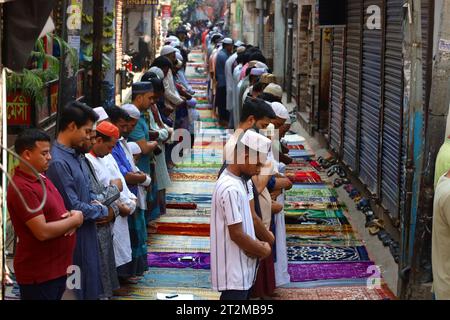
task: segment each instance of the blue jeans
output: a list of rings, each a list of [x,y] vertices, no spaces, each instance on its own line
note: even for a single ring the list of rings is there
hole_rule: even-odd
[[[66,288],[66,281],[67,277],[65,276],[52,280],[51,280],[38,284],[29,284],[23,285],[19,284],[20,290],[21,300],[61,300]]]
[[[220,298],[220,300],[249,300],[250,292],[250,290],[225,290],[227,291],[222,291]]]

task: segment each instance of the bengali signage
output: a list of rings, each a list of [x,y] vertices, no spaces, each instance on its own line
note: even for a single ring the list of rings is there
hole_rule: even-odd
[[[31,125],[31,105],[30,98],[24,95],[19,92],[15,94],[9,95],[7,97],[7,125]]]
[[[161,12],[162,18],[171,18],[171,6],[169,5],[161,5]]]

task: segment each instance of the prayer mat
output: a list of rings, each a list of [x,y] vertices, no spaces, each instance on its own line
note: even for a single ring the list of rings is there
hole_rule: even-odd
[[[336,202],[322,202],[300,201],[296,201],[295,197],[289,197],[289,199],[288,200],[286,196],[285,203],[285,208],[289,208],[288,210],[294,211],[305,210],[338,210],[342,208],[344,205]]]
[[[294,183],[307,183],[312,184],[319,183],[323,183],[321,178],[316,172],[312,171],[298,171],[300,172],[291,173],[287,173],[286,176]]]
[[[316,190],[325,189],[329,189],[329,185],[328,187],[325,183],[323,184],[302,184],[298,183],[300,184],[294,184],[292,188],[288,191],[297,190]]]
[[[353,261],[370,261],[366,248],[362,246],[351,247],[347,246],[311,246],[306,245],[302,246],[293,246],[287,247],[288,262],[337,262],[346,261],[344,262]]]
[[[291,189],[285,192],[289,196],[298,196],[309,197],[307,196],[316,197],[332,197],[337,198],[337,193],[335,189],[329,188],[324,185],[324,186],[315,185],[310,188],[306,188],[296,187],[301,185],[294,185],[292,189]]]
[[[197,204],[195,203],[184,203],[178,202],[180,203],[168,203],[166,204],[166,208],[175,209],[195,209],[197,208]]]
[[[155,234],[151,234],[148,238],[148,252],[177,252],[181,253],[190,252],[203,252],[207,253],[210,252],[210,240],[208,237],[188,236],[165,235]]]
[[[145,273],[143,277],[136,286],[147,287],[169,287],[204,288],[211,289],[210,274],[210,270],[192,269],[159,268],[149,268],[149,270]]]
[[[191,161],[184,161],[186,162],[181,162],[176,164],[177,167],[180,168],[217,168],[219,169],[222,165],[224,163],[206,163],[202,162],[198,163],[195,163]]]
[[[158,252],[151,252],[147,254],[148,267],[169,268],[186,268],[199,269],[210,270],[210,253],[174,253],[166,252],[162,253]]]
[[[330,197],[310,196],[303,196],[291,195],[287,195],[286,197],[286,201],[289,202],[297,202],[312,203],[324,206],[326,204],[331,204],[334,206],[337,202],[338,201],[337,197]]]
[[[177,194],[167,193],[166,196],[166,201],[172,203],[178,202],[185,203],[194,203],[198,205],[196,206],[200,206],[203,204],[207,204],[211,205],[211,202],[212,194],[193,194],[189,193]]]
[[[156,230],[154,233],[161,234],[184,235],[203,236],[208,237],[210,234],[210,224],[198,224],[176,223],[157,223],[155,224]]]
[[[365,286],[367,285],[355,286],[329,287],[294,289],[280,288],[276,289],[277,296],[274,300],[396,300],[396,298],[385,284],[378,288]]]
[[[199,208],[195,209],[190,209],[186,210],[180,209],[166,209],[166,213],[165,216],[209,216],[210,214],[210,208]]]
[[[321,218],[317,218],[306,216],[286,216],[285,223],[291,227],[292,225],[311,226],[338,226],[351,225],[346,217],[328,218],[329,217]]]
[[[204,174],[188,173],[174,172],[170,174],[170,178],[175,181],[216,181],[218,178],[216,174]]]
[[[345,217],[342,211],[338,210],[324,210],[302,209],[297,209],[299,210],[291,209],[285,209],[285,213],[286,217],[289,216],[293,217],[304,216],[306,215],[312,218],[338,218]]]
[[[327,263],[322,263],[314,264],[310,263],[306,264],[297,263],[288,265],[288,271],[290,275],[290,281],[295,282],[314,281],[318,280],[339,279],[366,278],[372,275],[372,272],[368,272],[368,267],[375,264],[370,261],[365,261],[363,262],[349,262]]]
[[[352,228],[351,225],[327,225],[329,226],[323,225],[310,225],[292,224],[288,224],[287,226],[286,224],[286,229],[287,233],[295,234],[309,232],[319,232],[317,233],[326,232],[352,232]]]
[[[310,245],[314,245],[345,246],[362,246],[364,245],[363,241],[359,240],[349,235],[354,235],[348,232],[347,237],[337,236],[318,236],[316,237],[308,235],[288,235],[286,239],[286,246]]]
[[[164,215],[157,219],[158,224],[159,223],[182,223],[203,224],[209,224],[210,222],[210,217],[208,216],[184,217],[170,216]]]
[[[341,286],[360,286],[367,285],[367,278],[355,278],[353,279],[338,279],[318,280],[314,281],[296,282],[291,282],[280,287],[284,288],[316,288],[320,287]]]
[[[157,300],[157,293],[168,294],[166,295],[181,294],[192,294],[195,300],[219,300],[221,293],[210,290],[190,287],[186,288],[176,287],[124,287],[117,290],[117,295],[112,298],[114,300]]]

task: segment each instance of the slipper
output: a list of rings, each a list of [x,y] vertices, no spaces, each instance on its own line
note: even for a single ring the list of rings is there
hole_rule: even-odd
[[[374,219],[368,223],[368,226],[367,226],[371,235],[375,235],[379,233],[383,228],[384,230],[384,221],[381,219],[376,219],[376,218]]]
[[[362,209],[363,208],[369,206],[369,200],[365,198],[363,198],[358,202],[357,207],[357,209],[361,211]]]
[[[338,178],[335,179],[333,184],[335,188],[337,188],[341,186],[342,186],[343,182],[342,179]]]
[[[390,244],[393,240],[391,236],[384,230],[378,234],[378,238],[382,243],[385,247],[390,245]]]

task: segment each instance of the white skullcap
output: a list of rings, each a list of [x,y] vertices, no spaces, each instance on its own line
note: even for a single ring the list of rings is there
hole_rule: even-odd
[[[140,112],[138,108],[133,104],[126,104],[122,106],[122,109],[126,111],[129,115],[131,118],[138,119],[140,118]]]
[[[242,143],[249,148],[257,152],[266,154],[269,152],[271,145],[271,140],[264,136],[252,130],[247,130],[244,134],[241,140],[241,144]]]
[[[184,61],[184,60],[180,52],[176,52],[176,58],[179,60]]]
[[[103,107],[98,107],[93,109],[99,117],[98,122],[103,121],[109,118],[108,115]]]
[[[135,142],[127,142],[127,145],[130,151],[133,155],[140,154],[142,153],[142,151],[138,144]]]
[[[155,73],[161,80],[164,79],[164,73],[159,67],[153,66],[155,67],[152,67],[147,71]]]
[[[282,98],[283,92],[281,86],[278,85],[273,83],[269,83],[263,91],[264,93],[268,93],[271,94],[276,97],[281,98]]]
[[[259,76],[264,75],[262,74],[266,73],[266,69],[262,68],[252,68],[250,72],[250,75]]]
[[[273,110],[277,117],[287,120],[289,118],[289,114],[285,106],[282,104],[278,102],[273,102],[271,105]]]
[[[230,38],[224,38],[222,42],[224,44],[233,44],[233,40]]]
[[[237,47],[241,47],[240,46],[244,45],[244,43],[242,41],[238,40],[233,44]]]
[[[176,52],[175,48],[173,48],[173,47],[169,45],[164,45],[166,46],[163,46],[161,50],[160,55],[163,56],[170,54],[174,52]]]

